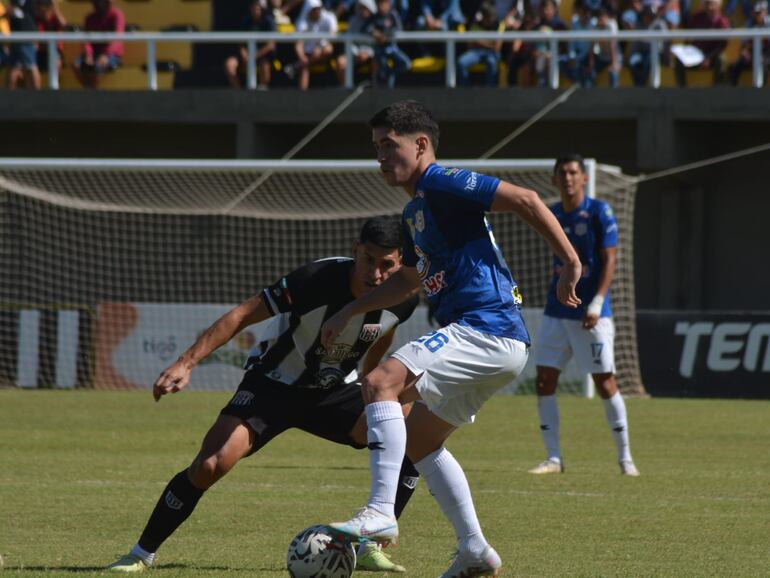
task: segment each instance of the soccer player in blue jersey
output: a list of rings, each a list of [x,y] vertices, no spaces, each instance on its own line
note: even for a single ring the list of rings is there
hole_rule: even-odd
[[[557,297],[557,283],[564,263],[557,254],[553,259],[554,272],[535,352],[537,370],[536,387],[542,436],[547,452],[546,460],[528,472],[535,474],[559,473],[564,471],[559,438],[559,414],[556,395],[559,374],[573,355],[581,372],[592,375],[597,390],[604,403],[606,417],[617,447],[620,470],[623,475],[638,476],[639,472],[632,460],[629,445],[626,408],[614,378],[614,329],[609,292],[616,263],[618,231],[615,217],[609,204],[585,195],[587,177],[583,158],[575,153],[558,157],[554,169],[554,181],[560,191],[561,201],[553,205],[551,209],[578,253],[583,267],[582,277],[577,286],[577,294],[584,305],[577,308],[564,307]]]
[[[565,306],[575,307],[580,303],[574,291],[582,269],[578,257],[557,221],[535,192],[471,171],[440,166],[435,162],[440,128],[431,113],[417,101],[399,101],[378,112],[369,122],[382,175],[389,184],[401,186],[411,198],[403,210],[404,233],[403,267],[372,292],[351,302],[327,320],[320,332],[323,345],[331,346],[353,317],[398,301],[422,285],[441,327],[405,345],[365,377],[362,388],[366,409],[372,487],[368,502],[350,521],[331,524],[335,528],[355,538],[370,538],[384,543],[397,541],[398,527],[393,511],[400,464],[405,453],[410,457],[455,531],[458,542],[457,557],[442,577],[496,576],[503,562],[483,536],[464,471],[443,443],[461,424],[470,423],[485,401],[522,371],[527,359],[529,338],[520,314],[518,289],[496,243],[484,214],[488,211],[513,211],[540,233],[565,264],[558,283],[558,297]],[[405,422],[400,404],[417,401]]]

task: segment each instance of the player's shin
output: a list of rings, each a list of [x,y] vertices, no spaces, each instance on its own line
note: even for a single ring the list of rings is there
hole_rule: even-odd
[[[390,517],[395,516],[394,508],[402,462],[405,456],[406,440],[406,429],[400,403],[392,401],[374,402],[366,406],[366,412],[368,427],[368,439],[369,459],[372,478],[371,492],[369,499],[369,506]]]
[[[476,514],[470,490],[466,477],[460,465],[453,456],[446,448],[442,447],[419,461],[415,465],[441,509],[452,525],[458,540],[459,550],[475,557],[481,556],[489,545],[484,537]]]
[[[395,499],[395,505],[394,509],[395,517],[398,519],[415,491],[419,478],[419,474],[414,465],[406,455],[403,460],[399,477],[399,481]]]
[[[138,545],[145,551],[154,554],[165,540],[191,515],[204,491],[192,485],[188,477],[186,469],[176,475],[168,484],[161,495],[139,540]]]

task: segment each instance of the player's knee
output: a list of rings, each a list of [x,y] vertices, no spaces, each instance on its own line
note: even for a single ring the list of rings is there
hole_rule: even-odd
[[[194,460],[189,469],[190,479],[195,486],[201,489],[206,489],[215,483],[231,470],[237,461],[229,456],[222,452],[218,452],[208,456],[199,456]]]
[[[558,372],[546,370],[538,369],[535,382],[536,393],[540,396],[546,396],[555,395],[558,383]]]
[[[592,374],[592,376],[597,392],[602,399],[610,399],[618,390],[616,382],[612,373],[605,373],[603,374]]]

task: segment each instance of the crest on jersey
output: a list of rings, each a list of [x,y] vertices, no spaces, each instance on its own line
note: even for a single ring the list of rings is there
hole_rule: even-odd
[[[422,233],[425,228],[425,223],[424,214],[422,210],[418,210],[415,214],[414,228],[418,231]]]
[[[583,210],[582,210],[577,214],[582,218],[587,218],[589,217],[589,213],[587,211]]]
[[[382,324],[364,324],[359,335],[359,340],[366,342],[372,342],[376,340],[380,335],[382,328]]]

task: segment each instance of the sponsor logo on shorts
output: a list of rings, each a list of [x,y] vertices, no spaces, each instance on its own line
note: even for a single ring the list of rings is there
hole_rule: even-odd
[[[359,335],[359,340],[366,342],[372,342],[376,340],[379,336],[382,328],[382,324],[364,324]]]
[[[238,391],[231,400],[229,405],[236,406],[245,406],[250,404],[254,397],[254,393],[247,391]]]
[[[176,510],[180,510],[183,506],[185,504],[170,491],[168,491],[165,496],[165,502],[167,506],[171,509]]]

